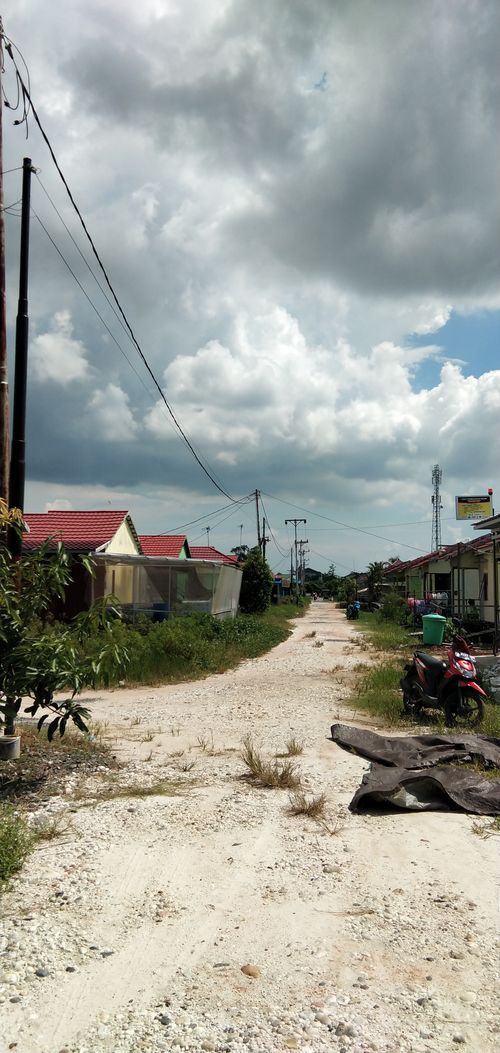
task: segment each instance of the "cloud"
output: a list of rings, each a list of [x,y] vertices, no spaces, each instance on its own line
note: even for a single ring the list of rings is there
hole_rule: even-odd
[[[88,407],[89,417],[89,423],[95,438],[115,443],[126,442],[132,440],[137,432],[138,426],[130,409],[128,396],[118,385],[110,383],[102,390],[96,391],[90,400]]]
[[[90,375],[89,364],[86,357],[86,350],[82,342],[73,338],[73,327],[70,314],[67,310],[60,310],[53,316],[50,331],[39,334],[32,340],[30,348],[30,362],[34,378],[42,383],[54,383],[66,386],[72,383],[89,379]]]
[[[331,0],[273,5],[261,0],[185,0],[184,4],[147,0],[138,7],[127,0],[92,0],[71,10],[61,1],[22,0],[4,20],[30,67],[33,99],[141,346],[178,418],[208,465],[216,468],[226,489],[238,495],[259,487],[296,501],[369,521],[378,508],[409,520],[429,504],[429,466],[440,461],[448,487],[499,478],[494,451],[499,375],[494,360],[489,374],[467,377],[449,346],[442,369],[439,332],[451,315],[500,308],[498,166],[498,6],[495,0],[394,4],[393,0],[332,5]],[[136,349],[41,189],[45,185],[99,282],[104,283],[33,122],[29,146],[40,177],[33,180],[33,206],[112,332],[107,332],[37,222],[32,223],[30,258],[31,353],[28,450],[28,474],[77,506],[94,487],[142,495],[144,510],[152,508],[146,494],[162,485],[194,504],[214,490],[178,436]],[[5,169],[18,166],[22,131],[5,120]],[[6,174],[5,199],[19,198],[19,174]],[[17,274],[10,254],[8,304],[15,303]],[[18,218],[7,215],[8,237],[18,236]],[[427,347],[414,348],[408,334],[425,335]],[[14,89],[8,67],[3,81],[9,96]]]

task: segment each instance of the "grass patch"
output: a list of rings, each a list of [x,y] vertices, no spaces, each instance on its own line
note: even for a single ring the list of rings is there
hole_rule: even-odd
[[[403,664],[392,659],[374,667],[366,667],[356,680],[353,692],[352,701],[356,703],[356,708],[364,709],[382,718],[388,723],[393,725],[403,721],[403,714],[402,692],[399,683],[403,673]]]
[[[3,802],[0,806],[0,891],[4,890],[8,885],[13,875],[21,869],[33,843],[33,836],[25,819],[16,813],[12,805]]]
[[[406,650],[412,652],[418,645],[418,637],[412,637],[408,629],[393,622],[383,620],[378,613],[362,612],[354,627],[366,635],[371,646],[375,651],[390,652],[400,652]]]
[[[247,738],[244,742],[241,757],[248,770],[247,775],[259,785],[267,788],[288,789],[294,790],[300,788],[300,779],[295,766],[291,761],[266,760],[254,747],[251,740]]]
[[[97,804],[115,800],[132,798],[141,799],[158,796],[182,796],[188,788],[185,781],[178,779],[163,779],[148,785],[136,784],[122,784],[111,782],[99,787],[97,791],[81,788],[74,793],[72,800],[80,803],[80,807],[91,807]]]
[[[290,804],[289,811],[292,816],[304,816],[315,819],[324,818],[327,800],[325,793],[314,796],[308,797],[303,791],[299,791],[290,796]]]

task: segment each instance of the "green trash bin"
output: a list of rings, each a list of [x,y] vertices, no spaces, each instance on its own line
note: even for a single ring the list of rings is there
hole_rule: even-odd
[[[445,616],[434,614],[431,614],[422,616],[423,630],[423,643],[439,645],[443,643],[446,620]]]

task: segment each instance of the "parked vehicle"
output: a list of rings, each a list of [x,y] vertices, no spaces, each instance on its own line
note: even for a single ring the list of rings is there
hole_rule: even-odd
[[[355,601],[347,605],[346,612],[346,617],[349,619],[355,619],[359,618],[360,607],[361,605],[359,601]]]
[[[405,674],[400,683],[403,693],[404,711],[411,716],[420,717],[423,710],[431,709],[443,710],[446,724],[461,726],[467,725],[471,726],[480,723],[484,714],[484,699],[488,696],[477,681],[476,666],[467,641],[462,635],[454,635],[448,651],[446,660],[421,651],[415,651],[412,662],[405,667]]]

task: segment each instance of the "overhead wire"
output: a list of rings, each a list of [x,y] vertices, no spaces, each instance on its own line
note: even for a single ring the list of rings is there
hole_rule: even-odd
[[[154,392],[148,387],[119,342],[116,338],[96,306],[88,294],[59,247],[54,240],[38,215],[32,207],[32,212],[49,239],[101,322],[147,393],[149,397],[154,397]],[[37,175],[38,181],[87,267],[128,339],[131,337],[113,304],[72,234],[56,206]],[[168,414],[166,418],[175,435],[176,429]],[[162,402],[160,407],[165,408]]]
[[[276,540],[269,519],[268,515],[261,497],[261,504],[266,520],[266,525],[269,530],[274,544],[278,551],[282,556],[287,558],[287,553],[285,553]]]
[[[30,89],[25,83],[17,65],[13,51],[13,47],[20,54],[19,49],[4,35],[5,49],[14,65],[18,86],[21,90],[23,102],[23,117],[13,123],[20,124],[25,122],[28,129],[28,116],[31,112],[48,149],[54,164],[91,247],[94,256],[101,270],[107,285],[132,341],[138,353],[173,421],[182,439],[201,469],[219,491],[231,501],[237,502],[218,481],[212,471],[204,464],[176,416],[139,343],[123,309],[80,210],[60,166],[50,141],[43,127],[31,97]],[[24,58],[20,55],[26,68],[29,86],[29,73]]]
[[[423,553],[427,550],[394,540],[350,524],[347,524],[322,514],[315,512],[310,509],[304,508],[293,503],[276,497],[267,493],[264,495],[287,506],[324,520],[331,522],[346,529],[369,536],[370,536],[397,546],[410,549],[417,552]]]
[[[31,212],[41,227],[80,289],[108,333],[148,394],[151,395],[152,393],[128,356],[101,314],[75,273],[59,247],[39,216],[32,207]]]
[[[162,532],[157,536],[165,536],[173,534],[177,530],[179,530],[189,526],[194,525],[215,515],[225,510],[231,506],[229,505],[225,505],[218,509],[200,516],[193,520],[189,521],[168,529],[167,531]],[[254,499],[252,494],[240,499],[236,502],[239,507],[247,503],[250,503]]]

